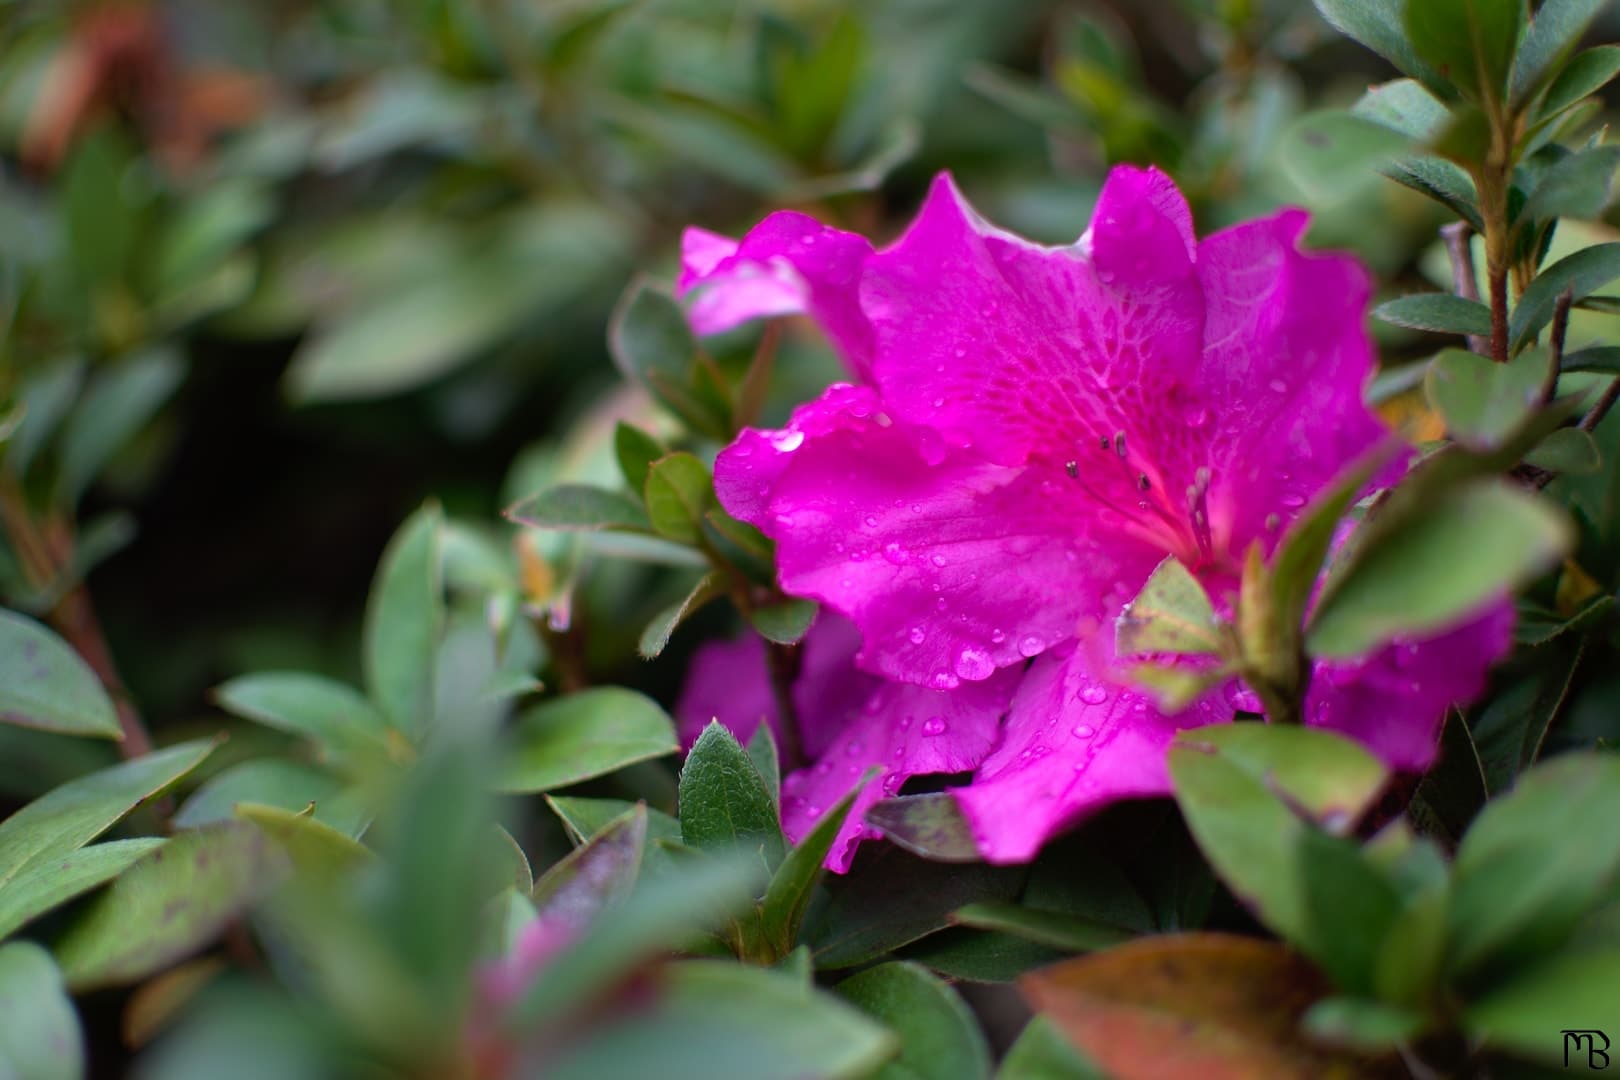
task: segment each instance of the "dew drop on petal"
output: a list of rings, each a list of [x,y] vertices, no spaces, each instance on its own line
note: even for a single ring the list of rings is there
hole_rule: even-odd
[[[772,447],[779,452],[788,453],[795,451],[803,444],[804,436],[803,431],[793,430],[786,430],[773,435],[770,440]]]
[[[1296,509],[1303,506],[1306,500],[1298,493],[1290,492],[1284,494],[1279,498],[1279,502],[1284,506],[1291,509]]]
[[[1270,389],[1274,392],[1281,394],[1287,392],[1289,388],[1287,383],[1281,379],[1273,379],[1268,384]]]
[[[941,554],[935,554],[930,557],[930,562],[937,568],[943,568],[946,564],[946,559]]]
[[[920,729],[924,736],[935,737],[945,734],[948,725],[942,716],[932,716],[925,720]]]
[[[946,690],[953,689],[958,686],[960,681],[958,677],[946,671],[941,671],[934,674],[930,680],[929,687],[938,690]]]
[[[969,647],[963,649],[956,659],[954,666],[956,674],[965,679],[972,680],[983,680],[994,672],[994,663],[988,653],[975,647]]]
[[[1081,724],[1076,726],[1072,729],[1072,734],[1078,738],[1089,738],[1096,733],[1094,728],[1088,725]]]
[[[926,637],[926,630],[920,625],[911,628],[908,634],[909,640],[914,644],[922,644]]]
[[[1083,689],[1079,695],[1080,700],[1090,705],[1100,705],[1106,702],[1109,696],[1108,692],[1102,685],[1092,684]]]
[[[991,631],[990,640],[994,643],[999,644],[1005,641],[1006,635],[1001,629],[997,628]]]
[[[1022,656],[1027,658],[1036,656],[1045,648],[1044,643],[1040,638],[1033,635],[1028,635],[1021,638],[1018,643],[1018,650]]]

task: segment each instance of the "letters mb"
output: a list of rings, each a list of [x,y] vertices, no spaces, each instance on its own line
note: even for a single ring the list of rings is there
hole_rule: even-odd
[[[1562,1031],[1563,1038],[1564,1068],[1570,1067],[1572,1049],[1578,1054],[1582,1052],[1586,1053],[1586,1063],[1588,1068],[1594,1070],[1606,1069],[1610,1063],[1609,1053],[1610,1039],[1604,1032],[1594,1029],[1567,1029]]]

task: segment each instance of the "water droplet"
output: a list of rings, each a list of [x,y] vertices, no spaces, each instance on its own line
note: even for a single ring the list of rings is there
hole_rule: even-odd
[[[904,548],[898,542],[892,541],[884,545],[883,553],[886,560],[895,565],[903,565],[908,561]]]
[[[959,347],[954,350],[954,356],[957,358],[963,358],[966,354],[966,350]]]
[[[1287,392],[1289,388],[1287,383],[1281,379],[1274,379],[1269,382],[1268,386],[1273,392],[1281,394]]]
[[[937,690],[946,690],[953,689],[958,686],[960,681],[957,676],[945,671],[940,671],[933,675],[929,683],[930,687]]]
[[[846,747],[846,754],[852,757],[859,756],[864,749],[864,744],[861,740],[857,739],[851,741]]]
[[[1109,699],[1109,692],[1102,686],[1098,684],[1093,684],[1088,686],[1080,692],[1079,697],[1083,702],[1093,705],[1101,705]]]
[[[790,429],[777,433],[770,438],[771,445],[776,450],[783,453],[793,452],[801,446],[804,440],[804,432]]]
[[[946,559],[941,554],[935,554],[930,557],[930,562],[936,567],[944,567],[946,564]]]
[[[937,409],[942,408],[945,403],[945,399],[942,397],[935,397],[931,403],[932,407]]]
[[[994,664],[989,654],[979,648],[969,647],[963,649],[956,659],[954,666],[956,673],[962,678],[974,681],[985,679],[994,672]]]
[[[1200,405],[1190,405],[1185,409],[1183,416],[1184,422],[1191,427],[1200,427],[1207,422],[1209,414],[1207,408]]]
[[[1088,725],[1081,724],[1076,726],[1072,729],[1072,734],[1078,738],[1089,738],[1095,734],[1095,729]]]
[[[877,526],[879,520],[876,515],[865,515],[864,524],[869,528],[873,528]]]
[[[1021,655],[1027,658],[1036,656],[1045,649],[1044,643],[1040,638],[1033,635],[1027,635],[1020,639],[1017,647]]]
[[[1299,494],[1290,492],[1280,496],[1279,501],[1283,506],[1292,509],[1296,509],[1303,506],[1306,500]]]
[[[1001,629],[997,628],[991,631],[990,640],[994,643],[999,644],[1005,641],[1006,635]]]
[[[945,733],[948,725],[942,716],[932,716],[925,720],[920,729],[923,735],[931,737],[939,736]]]
[[[908,635],[910,641],[914,644],[922,644],[926,637],[926,630],[920,625],[911,628]]]

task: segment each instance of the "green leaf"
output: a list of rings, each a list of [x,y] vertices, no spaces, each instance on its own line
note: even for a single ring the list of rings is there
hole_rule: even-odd
[[[1030,1020],[1006,1054],[996,1075],[996,1080],[1106,1080],[1105,1076],[1090,1063],[1056,1027],[1049,1017],[1037,1014]]]
[[[1122,927],[1064,912],[1044,910],[1008,902],[986,901],[967,905],[951,915],[953,924],[984,930],[1000,931],[1069,952],[1088,952],[1121,944],[1137,936],[1135,932]]]
[[[1435,93],[1450,97],[1450,85],[1418,54],[1402,28],[1402,16],[1407,0],[1313,0],[1317,9],[1326,21],[1336,29],[1382,56],[1405,74],[1412,76]]]
[[[1386,124],[1341,110],[1323,110],[1303,115],[1287,128],[1276,152],[1286,173],[1312,201],[1329,204],[1343,202],[1376,180],[1376,171],[1411,148],[1412,138]]]
[[[181,834],[132,865],[77,918],[56,945],[56,955],[68,985],[77,990],[135,982],[172,964],[212,941],[228,922],[268,885],[275,870],[260,832],[251,826],[233,823],[212,826]]]
[[[1620,46],[1602,45],[1584,51],[1574,57],[1552,82],[1537,111],[1538,120],[1556,116],[1602,89],[1620,73]]]
[[[1574,300],[1579,301],[1620,276],[1620,241],[1584,248],[1543,269],[1520,296],[1510,315],[1510,343],[1516,351],[1539,332],[1552,317],[1559,295],[1570,289]]]
[[[307,874],[325,883],[357,867],[371,863],[376,858],[370,849],[307,813],[295,812],[279,807],[243,802],[234,808],[236,817],[255,826],[287,855],[295,871]]]
[[[817,882],[822,878],[825,861],[859,793],[877,774],[870,771],[836,804],[825,813],[799,843],[790,849],[773,875],[760,905],[761,930],[766,940],[783,953],[795,946]]]
[[[1620,948],[1572,950],[1550,958],[1520,972],[1467,1008],[1462,1021],[1469,1033],[1490,1046],[1556,1065],[1563,1065],[1565,1044],[1562,1030],[1612,1030],[1613,1018],[1620,1013],[1620,980],[1614,976],[1620,968]],[[1579,1045],[1571,1047],[1570,1067],[1587,1071],[1602,1057],[1589,1059]],[[1569,846],[1567,837],[1558,846]]]
[[[695,387],[695,375],[698,362],[697,343],[681,307],[670,295],[641,277],[631,283],[610,318],[608,344],[615,363],[626,378],[647,388],[654,398],[700,433],[729,438],[729,419],[721,405]]]
[[[1412,155],[1400,159],[1383,170],[1386,176],[1438,202],[1469,223],[1477,232],[1483,230],[1483,220],[1478,205],[1478,197],[1473,180],[1466,171],[1454,163],[1441,157],[1432,155]]]
[[[653,436],[630,424],[620,420],[616,425],[614,435],[614,452],[622,477],[630,490],[638,492],[644,488],[651,463],[670,452]]]
[[[915,964],[890,961],[838,982],[834,992],[881,1022],[901,1039],[898,1058],[871,1074],[872,1080],[988,1080],[991,1074],[990,1050],[975,1018],[958,994],[948,985]]]
[[[1427,293],[1406,296],[1378,305],[1372,312],[1377,318],[1396,325],[1438,333],[1487,336],[1491,333],[1491,318],[1489,308],[1477,301],[1446,293]]]
[[[1523,960],[1549,954],[1601,897],[1620,869],[1620,831],[1590,828],[1591,822],[1615,820],[1620,813],[1620,758],[1597,753],[1558,757],[1525,774],[1511,793],[1488,803],[1465,836],[1456,856],[1449,922],[1450,968],[1464,974],[1489,961]]]
[[[5,462],[19,478],[25,478],[38,452],[43,449],[76,400],[88,366],[81,359],[64,357],[53,361],[22,381],[17,390],[17,399],[24,411],[22,425],[11,438],[4,455]]]
[[[581,484],[564,484],[549,488],[520,501],[505,511],[504,517],[519,524],[541,529],[571,531],[616,530],[638,532],[650,531],[651,525],[643,508],[633,498],[621,493]]]
[[[1388,1051],[1412,1041],[1425,1027],[1424,1015],[1369,999],[1349,997],[1325,998],[1312,1006],[1303,1019],[1304,1029],[1315,1038],[1330,1045],[1375,1052]]]
[[[661,1080],[711,1080],[715,1077],[747,1077],[751,1080],[827,1080],[887,1075],[873,1071],[897,1049],[894,1036],[860,1012],[827,994],[809,990],[791,974],[718,961],[690,961],[669,966],[659,978],[659,994],[647,1007],[598,1028],[589,1039],[547,1058],[545,1073],[548,1080],[597,1080],[608,1077],[657,1077]]]
[[[648,822],[646,806],[636,804],[546,871],[535,884],[531,894],[537,913],[544,918],[560,920],[561,925],[578,930],[590,924],[603,908],[622,902],[630,893],[636,882],[647,838]]]
[[[1364,920],[1375,938],[1392,915],[1387,889],[1374,872],[1357,873],[1355,848],[1344,854],[1322,830],[1346,831],[1376,799],[1388,776],[1384,765],[1357,744],[1337,734],[1314,729],[1241,723],[1184,732],[1169,750],[1169,764],[1177,800],[1201,849],[1236,894],[1250,904],[1267,926],[1339,975],[1356,974],[1352,966],[1342,963],[1346,941],[1356,943],[1361,927],[1338,924],[1323,915],[1323,886],[1329,882],[1340,891],[1333,913]]]
[[[1465,92],[1481,100],[1497,100],[1503,97],[1526,15],[1523,0],[1406,0],[1403,23],[1414,51]]]
[[[562,822],[575,846],[583,843],[618,818],[631,811],[637,804],[622,800],[545,795],[546,803]],[[679,841],[681,836],[679,822],[673,817],[658,810],[647,809],[647,836],[650,841],[667,840]]]
[[[210,777],[182,804],[173,821],[178,828],[190,828],[234,818],[237,803],[255,803],[297,813],[313,806],[315,815],[325,823],[346,833],[358,833],[365,824],[364,817],[335,799],[343,788],[342,782],[330,773],[302,762],[272,757],[245,761],[228,767]]]
[[[1597,220],[1610,203],[1616,170],[1620,168],[1620,146],[1604,145],[1578,150],[1551,166],[1539,179],[1532,194],[1519,214],[1519,221],[1536,221],[1560,218]]]
[[[633,763],[675,752],[679,748],[672,720],[655,702],[639,693],[616,687],[599,687],[571,694],[530,708],[519,716],[511,731],[512,746],[500,760],[495,779],[496,790],[508,793],[531,793],[559,788],[617,770]]]
[[[1175,556],[1169,556],[1159,563],[1134,600],[1126,605],[1116,623],[1116,650],[1121,657],[1155,652],[1191,655],[1219,654],[1223,649],[1221,624],[1203,587]]]
[[[41,624],[14,612],[0,609],[0,721],[67,735],[81,735],[120,739],[122,734],[115,708],[96,674],[71,646]]]
[[[1398,79],[1370,87],[1352,108],[1352,114],[1424,142],[1430,141],[1443,131],[1449,119],[1449,113],[1445,105],[1414,79]]]
[[[0,891],[30,872],[85,845],[117,822],[142,802],[156,796],[197,766],[217,745],[211,741],[197,741],[170,747],[66,783],[0,822]]]
[[[101,286],[116,282],[127,274],[140,228],[141,200],[131,196],[140,186],[125,182],[137,169],[130,146],[108,127],[103,127],[76,141],[73,154],[65,166],[61,189],[61,204],[68,246],[76,270],[89,284]]]
[[[780,809],[781,797],[780,754],[771,725],[767,723],[760,723],[748,740],[746,748],[750,760],[763,780],[774,804]]]
[[[1576,47],[1588,27],[1609,0],[1552,0],[1539,6],[1524,34],[1515,61],[1511,86],[1511,102],[1516,105],[1522,104],[1547,81]]]
[[[644,629],[638,642],[637,651],[643,659],[653,659],[660,655],[667,646],[674,631],[688,616],[709,602],[725,594],[726,578],[718,572],[711,572],[701,577],[681,600],[658,613]]]
[[[314,674],[298,672],[263,672],[233,678],[215,689],[212,698],[226,712],[311,741],[322,751],[322,756],[335,760],[369,757],[387,752],[387,721],[372,703],[348,685]]]
[[[112,841],[79,849],[48,860],[37,861],[0,888],[0,940],[33,919],[95,888],[116,876],[144,854],[166,842],[163,838],[144,837],[135,839]]]
[[[1356,549],[1342,572],[1337,574],[1314,609],[1306,642],[1313,657],[1352,657],[1362,655],[1400,635],[1438,631],[1542,572],[1568,548],[1571,529],[1564,515],[1549,504],[1503,479],[1478,479],[1442,493],[1426,511],[1409,516]]]
[[[1205,694],[1229,680],[1234,672],[1229,664],[1213,669],[1198,668],[1169,664],[1134,664],[1127,669],[1127,677],[1132,684],[1152,695],[1159,709],[1168,715],[1174,715],[1186,709]]]
[[[700,525],[707,510],[716,503],[709,468],[693,455],[685,452],[674,452],[650,464],[644,495],[646,510],[654,531],[667,538],[681,543],[696,544],[700,537]]]
[[[66,420],[59,442],[55,498],[64,506],[73,507],[110,460],[138,433],[177,389],[185,373],[185,365],[177,353],[167,347],[153,347],[136,354],[95,375]]]
[[[1552,433],[1525,456],[1523,463],[1550,472],[1572,475],[1588,475],[1600,472],[1602,465],[1601,452],[1591,434],[1578,428],[1562,428]]]
[[[711,721],[689,752],[679,778],[679,802],[683,841],[688,845],[705,850],[762,849],[767,867],[774,869],[781,863],[785,849],[777,809],[763,778],[734,736],[717,721]]]
[[[950,793],[940,792],[887,798],[876,803],[865,813],[867,823],[883,831],[887,839],[923,858],[943,862],[975,862],[981,858],[976,840],[957,800]]]
[[[415,513],[397,531],[383,554],[367,603],[363,640],[365,681],[372,698],[392,725],[411,737],[424,735],[434,708],[433,676],[437,649],[445,618],[440,561],[441,511],[431,502]]]
[[[1005,933],[980,931],[967,928],[947,928],[899,949],[894,955],[920,964],[948,979],[984,983],[1011,983],[1030,971],[1067,959],[1073,954]]]
[[[757,607],[750,612],[748,617],[751,626],[763,637],[769,641],[780,645],[796,645],[805,637],[820,608],[815,601],[796,598],[786,598],[780,602]]]
[[[1455,348],[1442,351],[1430,363],[1425,382],[1426,395],[1432,407],[1444,417],[1450,436],[1469,448],[1485,450],[1497,448],[1521,426],[1541,400],[1542,389],[1549,376],[1550,358],[1545,350],[1529,349],[1504,365],[1469,351]]]
[[[699,932],[720,927],[730,915],[748,907],[760,875],[757,860],[717,856],[703,859],[674,861],[653,887],[644,881],[624,903],[603,910],[571,947],[551,959],[510,1012],[508,1020],[518,1030],[574,1010],[646,960],[663,953]]]
[[[80,1080],[86,1069],[84,1038],[73,1005],[66,992],[60,972],[46,950],[30,942],[16,942],[0,947],[0,1075],[10,1080]]]

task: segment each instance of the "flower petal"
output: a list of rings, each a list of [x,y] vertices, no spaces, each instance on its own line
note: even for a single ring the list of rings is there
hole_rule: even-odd
[[[1070,479],[1062,469],[1006,469],[938,444],[931,433],[892,420],[871,388],[836,386],[796,412],[787,428],[771,432],[747,431],[716,462],[716,490],[724,507],[776,540],[780,583],[790,593],[820,600],[853,619],[863,638],[860,666],[900,680],[946,689],[1032,657],[1126,602],[1163,555],[1127,534],[1109,532],[1119,521],[1091,504],[1085,486]]]
[[[1012,465],[1040,455],[1060,463],[1095,452],[1101,440],[1123,430],[1134,445],[1153,446],[1180,418],[1160,424],[1162,395],[1175,381],[1189,378],[1199,362],[1203,305],[1189,259],[1190,216],[1163,174],[1121,168],[1110,178],[1087,236],[1070,248],[1046,248],[990,227],[965,203],[947,176],[939,177],[914,224],[895,245],[868,260],[860,300],[872,324],[876,351],[872,374],[898,418],[935,428],[951,446],[975,448],[993,462]],[[1116,506],[1134,507],[1139,469],[1117,469]]]
[[[831,806],[846,795],[870,766],[878,765],[884,771],[861,791],[830,852],[825,865],[837,872],[845,872],[861,839],[882,838],[882,833],[864,823],[865,811],[878,800],[898,793],[906,780],[917,775],[966,772],[978,766],[995,743],[1001,718],[1019,681],[1020,672],[1005,669],[988,679],[945,692],[862,676],[850,669],[848,675],[867,680],[870,692],[814,766],[789,774],[783,781],[783,825],[788,838],[797,844]]]
[[[873,248],[868,240],[855,234],[829,227],[805,215],[787,211],[771,214],[739,242],[693,227],[683,235],[682,268],[676,283],[679,294],[690,297],[689,317],[698,334],[715,334],[756,318],[804,313],[815,317],[855,372],[864,377],[871,355],[871,330],[857,300],[862,269]]]
[[[1215,694],[1173,718],[1162,715],[1145,695],[1115,685],[1101,674],[1104,648],[1088,647],[1084,644],[1065,660],[1049,653],[1032,664],[1012,704],[1001,743],[980,768],[972,784],[954,791],[987,860],[994,863],[1021,863],[1034,857],[1044,842],[1088,814],[1118,800],[1165,795],[1172,790],[1164,753],[1179,729],[1230,720],[1232,710]]]
[[[1364,402],[1364,390],[1372,375],[1375,355],[1364,325],[1370,283],[1359,265],[1349,256],[1304,253],[1297,246],[1308,219],[1302,211],[1290,210],[1215,233],[1199,245],[1197,271],[1207,305],[1203,365],[1177,407],[1187,427],[1206,430],[1212,479],[1208,501],[1217,538],[1229,551],[1242,552],[1254,538],[1274,539],[1278,530],[1265,528],[1266,517],[1275,513],[1283,524],[1351,463],[1389,433]]]
[[[1460,627],[1423,641],[1398,641],[1355,663],[1319,663],[1315,669],[1306,707],[1307,723],[1344,733],[1356,739],[1398,770],[1421,771],[1433,763],[1441,726],[1448,706],[1468,704],[1483,692],[1489,668],[1511,648],[1514,613],[1511,602],[1503,600]]]

